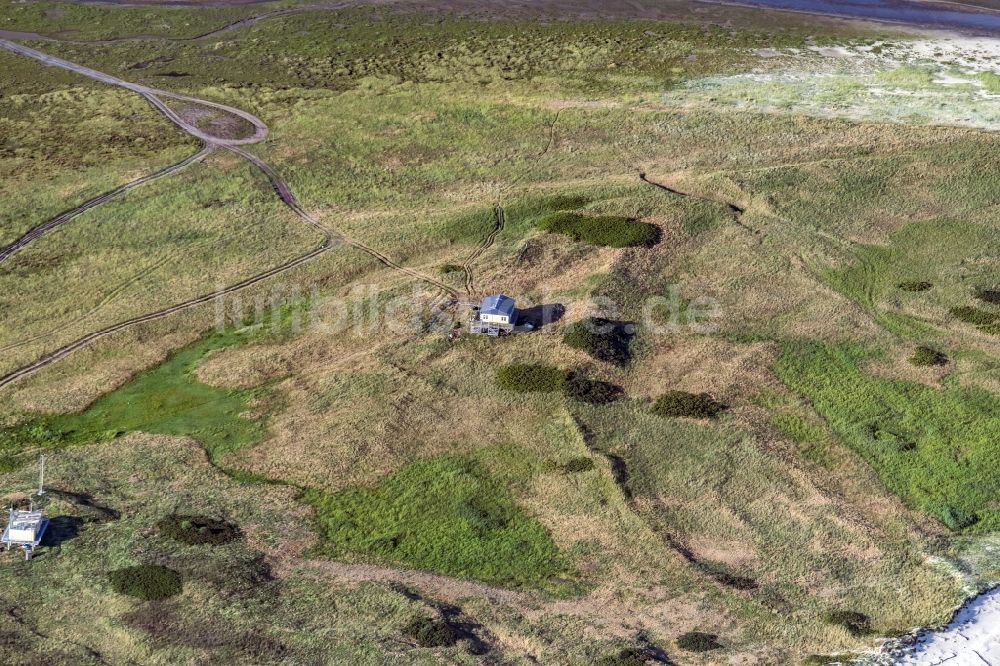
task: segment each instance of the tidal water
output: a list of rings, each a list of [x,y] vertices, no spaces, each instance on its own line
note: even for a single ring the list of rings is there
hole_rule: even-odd
[[[843,17],[877,20],[916,26],[952,30],[983,35],[989,34],[1000,36],[1000,12],[990,11],[944,3],[924,2],[917,0],[733,0],[737,4],[793,10]]]

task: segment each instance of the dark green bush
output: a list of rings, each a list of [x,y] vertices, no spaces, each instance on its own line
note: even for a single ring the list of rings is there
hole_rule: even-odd
[[[979,326],[987,326],[993,323],[998,319],[998,315],[970,306],[961,306],[950,309],[950,312],[953,316],[963,322]]]
[[[725,409],[724,405],[716,401],[707,393],[696,394],[673,390],[665,393],[656,400],[651,411],[658,416],[669,417],[713,418]]]
[[[870,618],[864,614],[856,611],[840,610],[828,612],[824,618],[827,623],[841,626],[845,629],[853,636],[858,637],[872,633]]]
[[[453,628],[445,621],[422,616],[416,616],[410,620],[403,629],[403,633],[416,641],[419,646],[428,648],[453,646],[457,641],[457,636]]]
[[[174,596],[182,591],[183,586],[180,574],[175,570],[159,565],[145,564],[111,571],[108,575],[109,581],[114,590],[119,593],[145,600],[160,600]]]
[[[566,397],[591,404],[607,404],[615,401],[623,397],[624,393],[622,388],[612,383],[588,379],[576,373],[570,373],[565,380],[563,387],[563,392]]]
[[[932,283],[925,281],[904,281],[897,285],[900,290],[911,292],[921,292],[926,291],[932,288]]]
[[[240,539],[243,534],[237,525],[220,519],[207,516],[183,515],[172,514],[163,518],[157,523],[157,528],[162,535],[187,544],[196,545],[204,544],[219,545]]]
[[[567,327],[564,332],[563,342],[573,348],[582,350],[598,360],[625,366],[630,359],[630,346],[634,328],[632,324],[625,322],[619,322],[597,317],[588,317]]]
[[[553,367],[535,364],[512,364],[499,367],[496,373],[496,385],[502,389],[520,392],[553,392],[560,391],[563,387],[566,375],[565,371]]]
[[[696,631],[693,631],[682,634],[676,641],[679,648],[692,652],[705,652],[721,648],[722,646],[718,641],[717,635]]]
[[[447,263],[449,264],[444,264],[438,267],[438,272],[441,274],[448,274],[457,272],[461,272],[464,270],[463,266],[457,264]]]
[[[980,288],[975,290],[975,297],[984,302],[992,304],[1000,304],[1000,289],[986,289]]]
[[[658,228],[654,225],[627,218],[614,216],[588,216],[570,212],[554,212],[538,218],[537,226],[544,231],[567,235],[578,241],[582,241],[595,245],[621,248],[626,247],[649,247],[656,244],[659,234]]]
[[[571,459],[560,467],[566,473],[577,473],[592,470],[594,467],[594,463],[592,459],[588,457],[577,457]]]
[[[645,651],[640,648],[634,647],[621,650],[616,654],[604,656],[596,661],[597,666],[644,666],[647,662],[649,657]]]
[[[919,366],[937,366],[944,365],[948,362],[948,358],[945,354],[930,347],[924,346],[918,346],[909,360],[912,365]]]

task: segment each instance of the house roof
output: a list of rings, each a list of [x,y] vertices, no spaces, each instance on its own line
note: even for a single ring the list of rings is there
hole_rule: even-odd
[[[508,296],[500,294],[486,296],[482,302],[480,308],[480,314],[512,316],[515,307],[515,303],[514,299]]]

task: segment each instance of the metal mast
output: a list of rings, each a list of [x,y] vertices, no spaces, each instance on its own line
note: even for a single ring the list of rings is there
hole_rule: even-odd
[[[40,496],[45,493],[44,488],[44,471],[45,455],[40,454],[38,459],[39,463],[39,473],[38,488],[37,495]]]

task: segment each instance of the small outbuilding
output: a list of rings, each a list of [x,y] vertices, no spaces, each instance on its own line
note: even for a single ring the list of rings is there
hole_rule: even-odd
[[[41,510],[18,510],[11,508],[9,512],[9,519],[0,541],[8,549],[18,546],[24,548],[25,558],[30,560],[35,548],[39,545],[48,526],[49,521]]]
[[[517,319],[518,314],[514,298],[501,294],[486,296],[476,310],[470,325],[470,332],[476,334],[486,334],[492,336],[505,335],[513,332]]]

